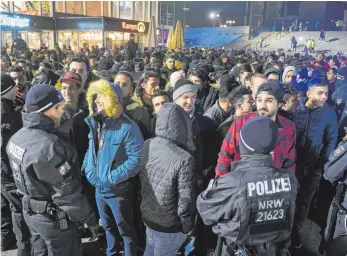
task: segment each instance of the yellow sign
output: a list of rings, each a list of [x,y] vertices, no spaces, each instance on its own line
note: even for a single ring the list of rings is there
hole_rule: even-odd
[[[142,33],[146,31],[145,30],[146,28],[144,23],[143,22],[139,22],[137,25],[138,29],[138,32]]]
[[[123,23],[122,21],[122,29],[130,30],[132,31],[136,31],[141,33],[145,32],[146,28],[144,23],[143,22],[139,22],[136,24],[134,24],[128,23],[124,21]]]

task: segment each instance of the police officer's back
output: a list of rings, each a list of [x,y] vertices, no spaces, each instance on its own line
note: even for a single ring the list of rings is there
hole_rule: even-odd
[[[10,140],[7,146],[7,152],[18,190],[23,194],[23,205],[24,217],[31,231],[33,238],[34,255],[81,255],[80,242],[77,236],[75,222],[85,223],[94,228],[98,225],[95,215],[81,191],[80,170],[75,149],[68,143],[64,142],[54,134],[54,129],[59,126],[59,121],[63,113],[61,102],[63,97],[50,85],[36,85],[28,92],[25,105],[26,111],[22,113],[23,121],[23,127]]]
[[[334,152],[332,152],[329,158],[329,162],[325,164],[324,173],[324,178],[329,181],[333,184],[336,185],[339,181],[344,183],[344,189],[342,190],[342,194],[337,194],[336,196],[342,209],[337,212],[337,216],[332,216],[333,212],[333,205],[331,206],[327,222],[327,227],[325,231],[325,239],[328,240],[328,231],[331,224],[331,219],[336,218],[336,223],[335,227],[332,227],[332,240],[327,242],[327,255],[332,256],[345,256],[347,253],[347,211],[344,209],[347,209],[347,192],[346,188],[347,184],[347,136],[345,136],[342,142],[338,146]],[[337,199],[335,197],[333,202]]]
[[[295,202],[298,186],[295,176],[290,170],[278,169],[273,166],[271,153],[277,144],[278,134],[277,124],[267,117],[258,117],[248,121],[240,131],[240,149],[242,160],[232,163],[232,171],[216,180],[198,197],[197,208],[205,224],[212,225],[213,232],[225,239],[222,255],[234,255],[234,251],[246,248],[251,252],[261,255],[275,255],[275,244],[278,251],[289,245],[283,245],[289,241],[294,218]]]

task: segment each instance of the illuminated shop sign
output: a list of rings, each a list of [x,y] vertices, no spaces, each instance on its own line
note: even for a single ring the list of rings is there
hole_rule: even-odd
[[[19,27],[29,27],[29,25],[30,19],[26,18],[21,18],[17,16],[13,16],[1,15],[0,13],[0,25],[2,26]]]
[[[144,23],[143,22],[133,23],[129,23],[124,21],[123,23],[122,21],[122,29],[130,30],[132,31],[136,31],[141,33],[145,32],[146,28]]]

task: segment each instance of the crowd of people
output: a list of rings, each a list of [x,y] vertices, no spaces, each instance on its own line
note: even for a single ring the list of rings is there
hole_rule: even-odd
[[[163,47],[139,49],[132,38],[124,49],[87,48],[75,53],[68,47],[7,53],[3,48],[1,58],[1,133],[2,137],[1,154],[1,249],[6,250],[16,236],[18,255],[82,255],[80,239],[85,227],[89,228],[92,241],[97,241],[103,232],[107,242],[106,255],[117,255],[124,247],[124,255],[207,255],[215,250],[218,241],[222,246],[222,255],[285,255],[290,250],[293,255],[301,255],[303,224],[309,215],[321,228],[324,233],[332,218],[337,221],[332,240],[327,239],[330,234],[323,235],[322,248],[331,256],[347,255],[346,196],[337,217],[328,212],[335,193],[335,186],[338,181],[346,183],[347,131],[347,58],[342,54],[330,56],[319,53],[315,56],[298,54],[288,55],[283,52],[261,52],[249,50],[191,48],[170,50]]]

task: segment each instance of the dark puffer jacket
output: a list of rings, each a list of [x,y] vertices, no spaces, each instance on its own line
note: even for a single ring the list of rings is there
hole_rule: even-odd
[[[297,133],[297,166],[314,168],[318,167],[322,168],[324,164],[328,161],[330,153],[335,149],[337,138],[337,120],[335,112],[331,107],[327,105],[311,110],[306,107],[302,108],[294,117],[294,121],[296,125]]]
[[[150,228],[160,232],[173,233],[181,232],[187,233],[193,229],[195,214],[195,202],[196,198],[195,181],[195,162],[194,158],[188,151],[194,151],[194,145],[192,139],[192,126],[188,115],[177,105],[169,103],[163,105],[157,118],[156,127],[156,137],[146,141],[141,155],[140,168],[140,176],[142,187],[142,196],[141,209],[144,223]]]

